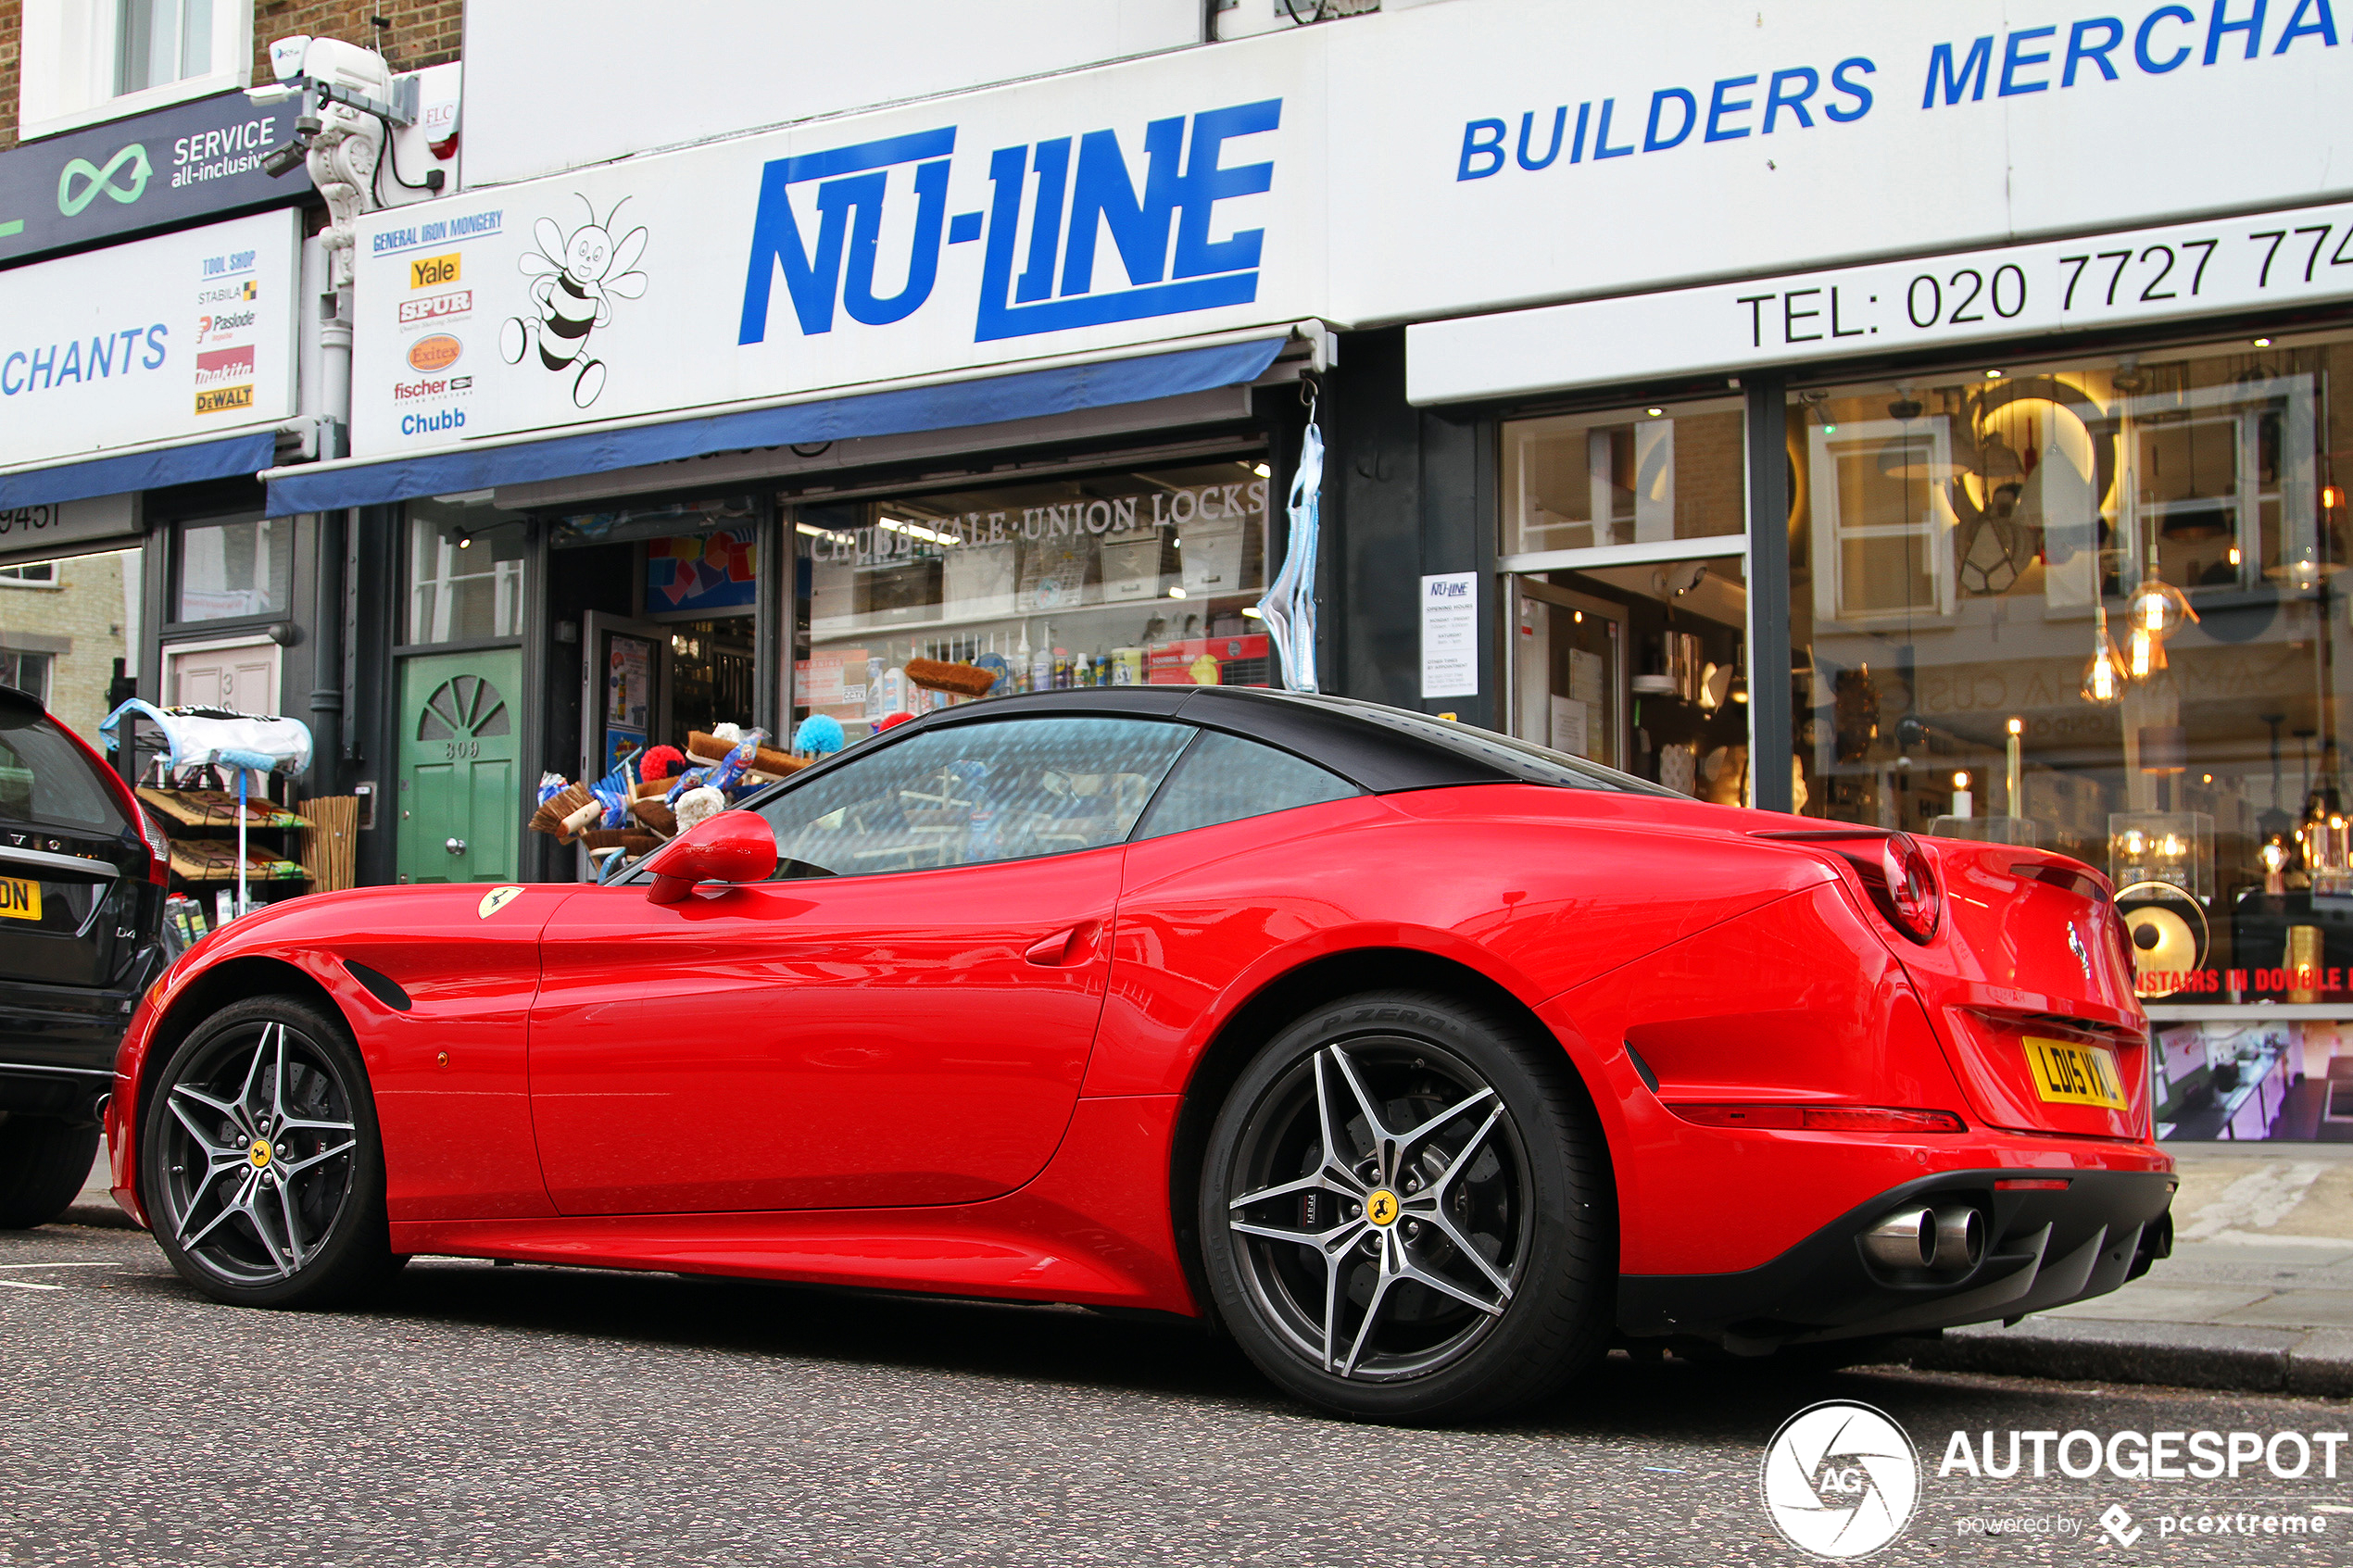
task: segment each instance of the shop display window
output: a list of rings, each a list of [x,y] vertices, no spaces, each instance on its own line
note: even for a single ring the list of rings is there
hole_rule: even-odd
[[[1735,398],[1507,422],[1503,436],[1504,525],[1499,548],[1504,556],[1741,534],[1744,528],[1744,404]]]
[[[409,506],[409,592],[402,642],[413,646],[502,639],[521,635],[527,571],[528,535],[523,519],[484,507],[418,501]]]
[[[792,507],[798,551],[806,571],[806,655],[796,661],[796,719],[816,711],[842,721],[853,739],[890,713],[920,711],[952,699],[909,684],[904,668],[912,658],[975,664],[997,677],[990,695],[1072,686],[1195,684],[1266,686],[1278,682],[1257,605],[1266,585],[1270,477],[1263,461],[1245,459],[1043,480],[990,488]]]
[[[250,518],[183,524],[179,531],[178,575],[173,619],[182,622],[285,614],[289,608],[293,569],[294,519]]]
[[[2353,713],[2353,630],[2344,492],[2334,457],[2353,450],[2353,408],[2334,398],[2353,372],[2353,340],[2256,338],[2039,364],[2002,364],[1798,392],[1790,401],[1792,618],[1800,809],[1825,819],[2053,848],[2095,865],[2116,883],[2145,999],[2178,1006],[2258,1002],[2353,1007],[2353,829],[2347,826],[2345,746]],[[2295,1088],[2334,1072],[2334,1049],[2315,1072],[2301,1023],[2201,1042],[2171,1101],[2182,1127],[2320,1126]]]

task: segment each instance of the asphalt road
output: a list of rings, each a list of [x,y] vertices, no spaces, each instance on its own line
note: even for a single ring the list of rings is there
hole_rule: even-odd
[[[1923,1452],[1918,1512],[1879,1562],[2353,1562],[2353,1444],[2340,1451],[2339,1479],[2149,1482],[2097,1477],[1988,1482],[1936,1474],[1954,1430],[2345,1432],[2348,1404],[1871,1371],[1803,1375],[1618,1359],[1570,1397],[1508,1426],[1426,1433],[1331,1423],[1279,1399],[1230,1348],[1186,1331],[1076,1311],[869,1298],[747,1284],[419,1260],[379,1311],[312,1315],[222,1309],[182,1286],[143,1234],[57,1227],[0,1236],[0,1562],[131,1564],[1217,1563],[1803,1563],[1769,1526],[1757,1488],[1763,1447],[1786,1417],[1821,1399],[1861,1399],[1894,1415]],[[2159,1517],[2265,1513],[2326,1522],[2320,1537],[2159,1536]],[[1964,1533],[1988,1516],[2078,1533],[1992,1537]],[[2096,1518],[2113,1503],[2133,1514],[2134,1548],[2106,1539]]]

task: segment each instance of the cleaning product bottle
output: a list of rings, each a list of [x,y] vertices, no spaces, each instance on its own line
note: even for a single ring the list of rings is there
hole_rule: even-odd
[[[1045,624],[1045,634],[1030,661],[1030,689],[1034,691],[1051,690],[1054,687],[1053,671],[1052,634],[1051,621]],[[1026,637],[1026,626],[1025,622],[1025,640]]]

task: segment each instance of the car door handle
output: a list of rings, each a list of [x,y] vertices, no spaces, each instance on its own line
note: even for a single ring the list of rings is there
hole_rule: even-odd
[[[1095,956],[1099,922],[1088,921],[1047,937],[1026,950],[1024,957],[1027,962],[1042,967],[1069,968],[1086,964]]]

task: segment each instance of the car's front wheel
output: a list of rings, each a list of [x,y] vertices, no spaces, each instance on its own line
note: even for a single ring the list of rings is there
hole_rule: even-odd
[[[1202,1182],[1200,1223],[1206,1273],[1221,1316],[1242,1348],[1269,1376],[1304,1400],[1359,1419],[1427,1422],[1483,1418],[1551,1394],[1604,1350],[1616,1275],[1614,1206],[1605,1149],[1581,1087],[1561,1051],[1504,1015],[1441,994],[1392,992],[1354,996],[1301,1019],[1261,1050],[1230,1092],[1211,1135]]]
[[[141,1188],[157,1240],[178,1273],[199,1290],[227,1303],[255,1306],[318,1306],[348,1298],[378,1284],[393,1271],[384,1215],[383,1155],[363,1064],[340,1022],[293,997],[265,996],[227,1007],[196,1028],[166,1063],[146,1106],[141,1151]]]

